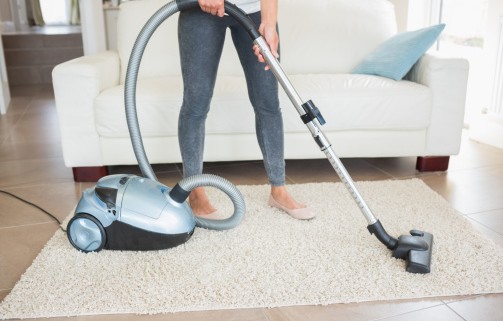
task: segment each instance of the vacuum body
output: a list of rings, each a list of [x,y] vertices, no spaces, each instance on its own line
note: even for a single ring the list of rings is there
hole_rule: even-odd
[[[84,252],[97,251],[102,249],[123,250],[156,250],[174,247],[187,241],[193,233],[197,223],[187,202],[176,202],[169,196],[170,188],[156,181],[139,176],[118,174],[104,177],[99,180],[94,188],[88,189],[84,192],[76,208],[75,215],[69,223],[67,229],[70,242],[75,247]]]
[[[229,181],[219,176],[208,174],[197,175],[185,178],[171,188],[153,179],[129,174],[117,174],[103,177],[97,183],[95,187],[85,190],[75,210],[75,214],[69,222],[67,229],[67,235],[71,244],[80,251],[87,252],[99,251],[103,249],[116,250],[131,250],[138,251],[167,249],[184,243],[191,237],[196,227],[218,230],[222,230],[234,228],[242,221],[245,211],[244,199],[238,189]],[[230,217],[220,220],[205,219],[194,215],[186,200],[193,189],[200,186],[208,186],[217,188],[230,198],[234,207],[234,212]]]

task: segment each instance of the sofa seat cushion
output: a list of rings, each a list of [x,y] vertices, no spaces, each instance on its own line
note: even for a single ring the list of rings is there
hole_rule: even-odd
[[[356,130],[416,130],[428,127],[431,111],[431,92],[427,87],[408,81],[395,81],[378,76],[346,74],[320,75],[290,75],[290,80],[301,97],[306,100],[311,99],[320,110],[328,123],[321,128],[325,131]],[[176,136],[179,110],[182,102],[183,85],[181,79],[175,76],[144,79],[140,80],[137,87],[137,106],[140,128],[144,137],[167,136]],[[210,112],[207,119],[206,130],[207,134],[246,134],[255,132],[254,115],[251,105],[243,97],[247,96],[245,80],[238,76],[221,76],[217,82]],[[116,86],[102,92],[96,99],[94,105],[97,130],[102,137],[125,137],[129,135],[126,122],[124,106],[124,86]],[[284,92],[280,88],[280,98],[286,132],[306,132],[305,126]]]
[[[412,130],[423,129],[429,126],[432,106],[432,93],[428,87],[409,81],[396,81],[379,76],[342,74],[330,75],[314,75],[291,76],[291,80],[299,95],[305,100],[311,99],[320,110],[326,121],[322,129],[326,131],[355,130]],[[285,131],[293,131],[299,128],[299,121],[297,112],[291,107],[296,117],[285,116]],[[286,94],[282,94],[286,100]]]

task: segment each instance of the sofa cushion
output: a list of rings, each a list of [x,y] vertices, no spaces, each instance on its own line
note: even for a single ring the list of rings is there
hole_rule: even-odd
[[[355,68],[352,72],[358,74],[368,74],[386,77],[396,80],[401,80],[418,60],[434,43],[444,28],[446,24],[441,24],[413,31],[399,33],[389,39],[380,45],[373,51],[359,64]]]
[[[322,129],[326,131],[357,130],[409,130],[424,129],[430,125],[432,97],[431,90],[427,87],[413,82],[403,81],[398,82],[382,77],[366,75],[337,74],[335,75],[314,75],[292,76],[291,80],[301,97],[305,100],[311,99],[320,110],[326,121]],[[285,131],[294,131],[304,127],[293,107],[283,105],[285,124]],[[282,93],[282,101],[286,101],[286,94]]]
[[[344,74],[322,75],[292,75],[290,79],[300,96],[305,100],[311,99],[321,111],[328,123],[321,128],[325,131],[356,130],[393,130],[422,129],[428,127],[431,110],[431,92],[427,87],[408,81],[394,81],[384,77]],[[160,77],[149,79],[143,79],[139,81],[137,92],[137,102],[138,116],[142,133],[145,137],[160,136],[177,136],[177,120],[182,98],[182,83],[178,77]],[[253,109],[246,99],[247,93],[245,81],[242,77],[223,76],[218,79],[206,125],[207,134],[235,134],[255,132]],[[95,100],[95,114],[97,130],[102,137],[127,137],[128,133],[123,102],[123,86],[117,86],[102,92]],[[303,132],[307,130],[284,92],[280,90],[285,132]]]

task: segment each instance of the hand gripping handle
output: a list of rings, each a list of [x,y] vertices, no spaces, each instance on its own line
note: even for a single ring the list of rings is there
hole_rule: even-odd
[[[257,28],[254,23],[246,14],[246,13],[239,8],[235,5],[226,1],[224,2],[225,12],[232,17],[240,23],[246,30],[252,39],[252,41],[260,37],[260,33],[258,32]],[[190,10],[199,7],[199,4],[197,0],[175,0],[178,7],[179,11]]]

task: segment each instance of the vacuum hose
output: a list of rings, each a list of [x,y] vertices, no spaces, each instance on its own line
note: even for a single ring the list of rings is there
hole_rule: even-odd
[[[201,186],[208,186],[215,187],[227,194],[231,200],[234,206],[234,212],[232,216],[226,219],[220,220],[208,220],[195,215],[196,226],[209,229],[218,230],[224,230],[233,228],[239,224],[244,216],[245,208],[245,204],[242,196],[239,190],[231,183],[225,179],[219,176],[208,174],[201,174],[188,177],[179,182],[170,192],[170,196],[176,201],[185,200],[192,189]]]
[[[140,32],[134,44],[129,60],[125,80],[125,90],[124,94],[126,115],[126,119],[135,155],[143,175],[157,182],[157,178],[146,155],[139,126],[136,107],[136,88],[140,63],[147,44],[153,34],[160,24],[174,14],[180,11],[197,8],[199,5],[197,0],[175,0],[161,7],[147,22]],[[212,220],[195,217],[197,227],[219,230],[231,229],[239,224],[244,216],[245,208],[243,197],[237,188],[230,182],[218,176],[203,174],[185,178],[176,185],[169,195],[179,203],[184,202],[191,190],[200,186],[212,186],[221,190],[231,198],[234,206],[234,212],[232,216],[223,220]],[[225,8],[226,12],[240,22],[254,38],[261,36],[253,23],[237,6],[225,2]]]

